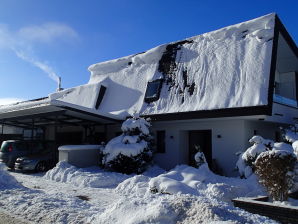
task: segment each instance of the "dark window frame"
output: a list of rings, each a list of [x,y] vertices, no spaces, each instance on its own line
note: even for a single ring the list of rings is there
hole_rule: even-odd
[[[160,96],[161,86],[162,88],[163,79],[156,79],[158,80],[151,81],[147,83],[147,86],[145,94],[145,102],[148,103],[153,102],[158,100]],[[156,82],[158,86],[157,87],[156,93],[152,95],[151,93],[149,96],[150,88],[152,88],[153,87],[149,87],[156,84]]]

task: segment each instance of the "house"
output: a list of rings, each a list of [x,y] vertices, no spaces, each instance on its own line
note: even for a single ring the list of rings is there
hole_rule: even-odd
[[[192,164],[195,151],[199,148],[205,153],[209,165],[223,174],[231,176],[235,175],[236,152],[245,150],[248,146],[248,140],[251,136],[259,134],[266,138],[280,140],[279,127],[291,124],[298,118],[297,92],[298,74],[298,51],[296,45],[276,14],[270,14],[262,17],[176,42],[162,45],[142,53],[92,65],[88,68],[92,76],[87,84],[53,93],[46,98],[0,107],[0,124],[32,129],[32,138],[38,130],[43,133],[43,138],[56,140],[57,144],[71,144],[92,143],[110,139],[120,133],[120,124],[126,117],[136,113],[151,118],[156,144],[155,162],[167,170],[178,164]]]

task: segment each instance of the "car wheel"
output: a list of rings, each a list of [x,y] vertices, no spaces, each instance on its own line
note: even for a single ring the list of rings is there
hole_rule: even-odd
[[[36,165],[36,166],[35,170],[38,172],[43,172],[47,170],[47,166],[46,162],[42,161],[40,162]]]

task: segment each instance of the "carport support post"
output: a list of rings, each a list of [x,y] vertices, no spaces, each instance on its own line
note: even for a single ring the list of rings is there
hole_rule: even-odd
[[[1,138],[3,136],[4,132],[4,122],[2,120],[1,125]]]
[[[1,125],[1,134],[0,143],[2,143],[4,131],[4,123],[2,120]]]
[[[31,140],[33,140],[34,132],[34,118],[32,118],[32,123],[31,136]]]

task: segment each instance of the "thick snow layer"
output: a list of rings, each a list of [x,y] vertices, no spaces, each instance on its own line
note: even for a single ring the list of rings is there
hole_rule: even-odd
[[[125,120],[122,125],[121,128],[123,132],[130,131],[128,130],[136,129],[136,128],[140,130],[143,134],[147,135],[149,134],[149,130],[150,124],[143,118],[136,119],[134,118],[130,118],[126,120]]]
[[[104,148],[103,147],[102,145],[63,145],[58,148],[59,151],[66,151],[81,150],[96,149],[100,150]]]
[[[44,178],[55,181],[64,183],[66,182],[71,183],[78,187],[106,188],[115,187],[121,182],[129,177],[128,175],[110,172],[110,173],[105,172],[97,167],[85,168],[78,168],[69,164],[63,161],[57,164],[56,167],[49,171],[45,174]]]
[[[106,97],[99,110],[108,113],[122,116],[138,112],[145,114],[153,114],[226,108],[267,105],[267,98],[273,33],[275,13],[253,20],[187,39],[186,43],[180,44],[174,57],[175,68],[168,74],[163,74],[159,68],[160,60],[169,45],[163,45],[152,49],[147,52],[89,66],[91,73],[89,84],[104,83],[109,83]],[[168,85],[164,82],[161,91],[160,100],[149,104],[143,102],[148,81],[170,77],[172,78],[172,83]]]
[[[152,177],[161,173],[160,169],[156,167],[148,170],[146,175],[122,176],[126,178],[116,187],[92,187],[92,185],[75,185],[73,180],[80,177],[81,183],[89,183],[97,177],[98,173],[105,173],[94,168],[86,169],[71,168],[76,175],[71,178],[65,178],[65,182],[56,181],[39,175],[11,173],[25,188],[14,188],[14,183],[10,183],[10,187],[1,189],[0,193],[1,203],[1,208],[10,213],[21,217],[34,223],[70,223],[123,224],[153,223],[170,224],[179,223],[184,224],[207,223],[275,223],[267,218],[249,213],[234,207],[228,199],[237,195],[243,196],[248,195],[254,196],[261,192],[260,186],[250,179],[246,180],[216,176],[207,169],[197,169],[185,166],[179,166],[168,173],[168,178],[174,181],[195,186],[196,194],[190,195],[186,191],[179,194],[154,194],[149,191]],[[63,176],[70,168],[66,163],[59,163],[56,175]],[[117,182],[119,178],[113,173],[105,172],[106,180]],[[171,174],[174,170],[176,175]],[[185,177],[185,182],[181,176]],[[196,186],[192,183],[196,182]]]
[[[125,141],[124,142],[126,136],[122,135],[120,135],[110,140],[103,151],[103,152],[108,155],[104,158],[106,163],[114,159],[121,153],[122,155],[129,156],[135,156],[139,154],[144,151],[145,148],[147,148],[148,144],[146,141],[142,140],[140,142],[136,143],[134,143],[126,144]]]

